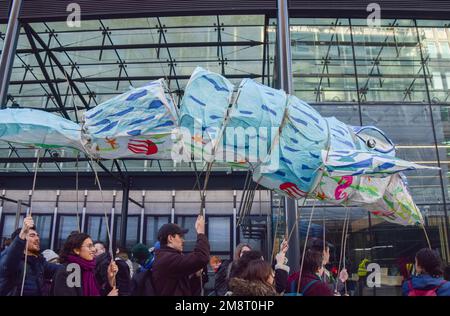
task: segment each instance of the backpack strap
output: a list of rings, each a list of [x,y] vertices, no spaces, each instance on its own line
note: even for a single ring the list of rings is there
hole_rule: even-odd
[[[435,286],[434,290],[436,293],[438,289],[439,290],[441,287],[442,286],[448,282],[446,280],[442,280],[440,284],[436,287]]]
[[[297,284],[295,280],[294,279],[291,283],[290,290],[291,293],[296,293],[297,289],[295,288],[297,288]]]
[[[315,283],[319,281],[320,280],[313,280],[309,282],[305,287],[301,293],[304,296],[308,289]]]
[[[409,291],[412,291],[413,289],[412,280],[410,279],[409,278],[408,283],[407,281]]]

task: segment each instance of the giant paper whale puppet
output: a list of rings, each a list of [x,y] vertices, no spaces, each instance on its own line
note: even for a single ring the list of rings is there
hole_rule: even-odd
[[[198,67],[191,76],[178,109],[166,90],[163,78],[138,88],[134,88],[85,112],[80,125],[56,115],[43,111],[28,109],[6,109],[0,111],[0,140],[8,142],[43,148],[67,147],[84,152],[94,158],[112,159],[131,157],[150,159],[186,160],[199,159],[210,162],[223,161],[237,167],[252,169],[254,181],[267,188],[295,199],[310,197],[338,205],[358,205],[366,208],[375,215],[391,222],[403,225],[423,224],[423,219],[408,190],[402,171],[432,168],[395,158],[395,145],[382,131],[372,126],[355,127],[347,125],[333,117],[323,117],[309,105],[296,97],[258,83],[250,79],[244,79],[237,88],[223,76]]]

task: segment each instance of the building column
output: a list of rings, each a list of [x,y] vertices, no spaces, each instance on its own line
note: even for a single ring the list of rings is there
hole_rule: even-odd
[[[120,243],[121,247],[122,247],[126,248],[126,244],[127,224],[128,211],[129,199],[129,180],[127,178],[126,182],[126,185],[124,185],[123,190],[122,200],[121,217],[121,228],[120,226],[121,238]]]
[[[276,88],[284,90],[288,94],[293,94],[292,71],[291,44],[290,37],[288,5],[288,0],[277,0],[277,69],[278,71],[277,84]],[[296,212],[297,212],[295,200],[286,197],[286,206],[285,210],[286,214],[286,219],[287,231],[290,232],[293,230],[289,244],[289,249],[287,255],[290,267],[294,270],[298,270],[300,257],[299,229],[295,219],[297,219]]]
[[[0,57],[0,108],[6,108],[7,98],[7,93],[13,65],[14,61],[14,58],[18,41],[20,32],[20,27],[19,16],[23,0],[11,0],[11,7],[5,39],[3,48],[2,53]]]

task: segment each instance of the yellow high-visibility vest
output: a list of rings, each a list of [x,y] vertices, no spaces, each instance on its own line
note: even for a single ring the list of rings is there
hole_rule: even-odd
[[[367,276],[367,269],[366,267],[369,260],[365,258],[365,259],[362,260],[358,266],[358,271],[357,273],[359,277],[362,277]]]

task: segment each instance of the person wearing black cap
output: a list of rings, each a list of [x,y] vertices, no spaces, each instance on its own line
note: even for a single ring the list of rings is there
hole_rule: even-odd
[[[209,261],[210,253],[210,246],[205,233],[205,221],[203,216],[199,215],[195,224],[195,228],[197,233],[197,241],[193,252],[187,254],[183,254],[184,236],[188,231],[175,224],[170,223],[162,226],[158,233],[158,240],[160,241],[161,247],[155,251],[155,260],[152,269],[152,277],[155,294],[159,296],[192,296],[199,292],[201,286],[200,271],[206,266]]]

